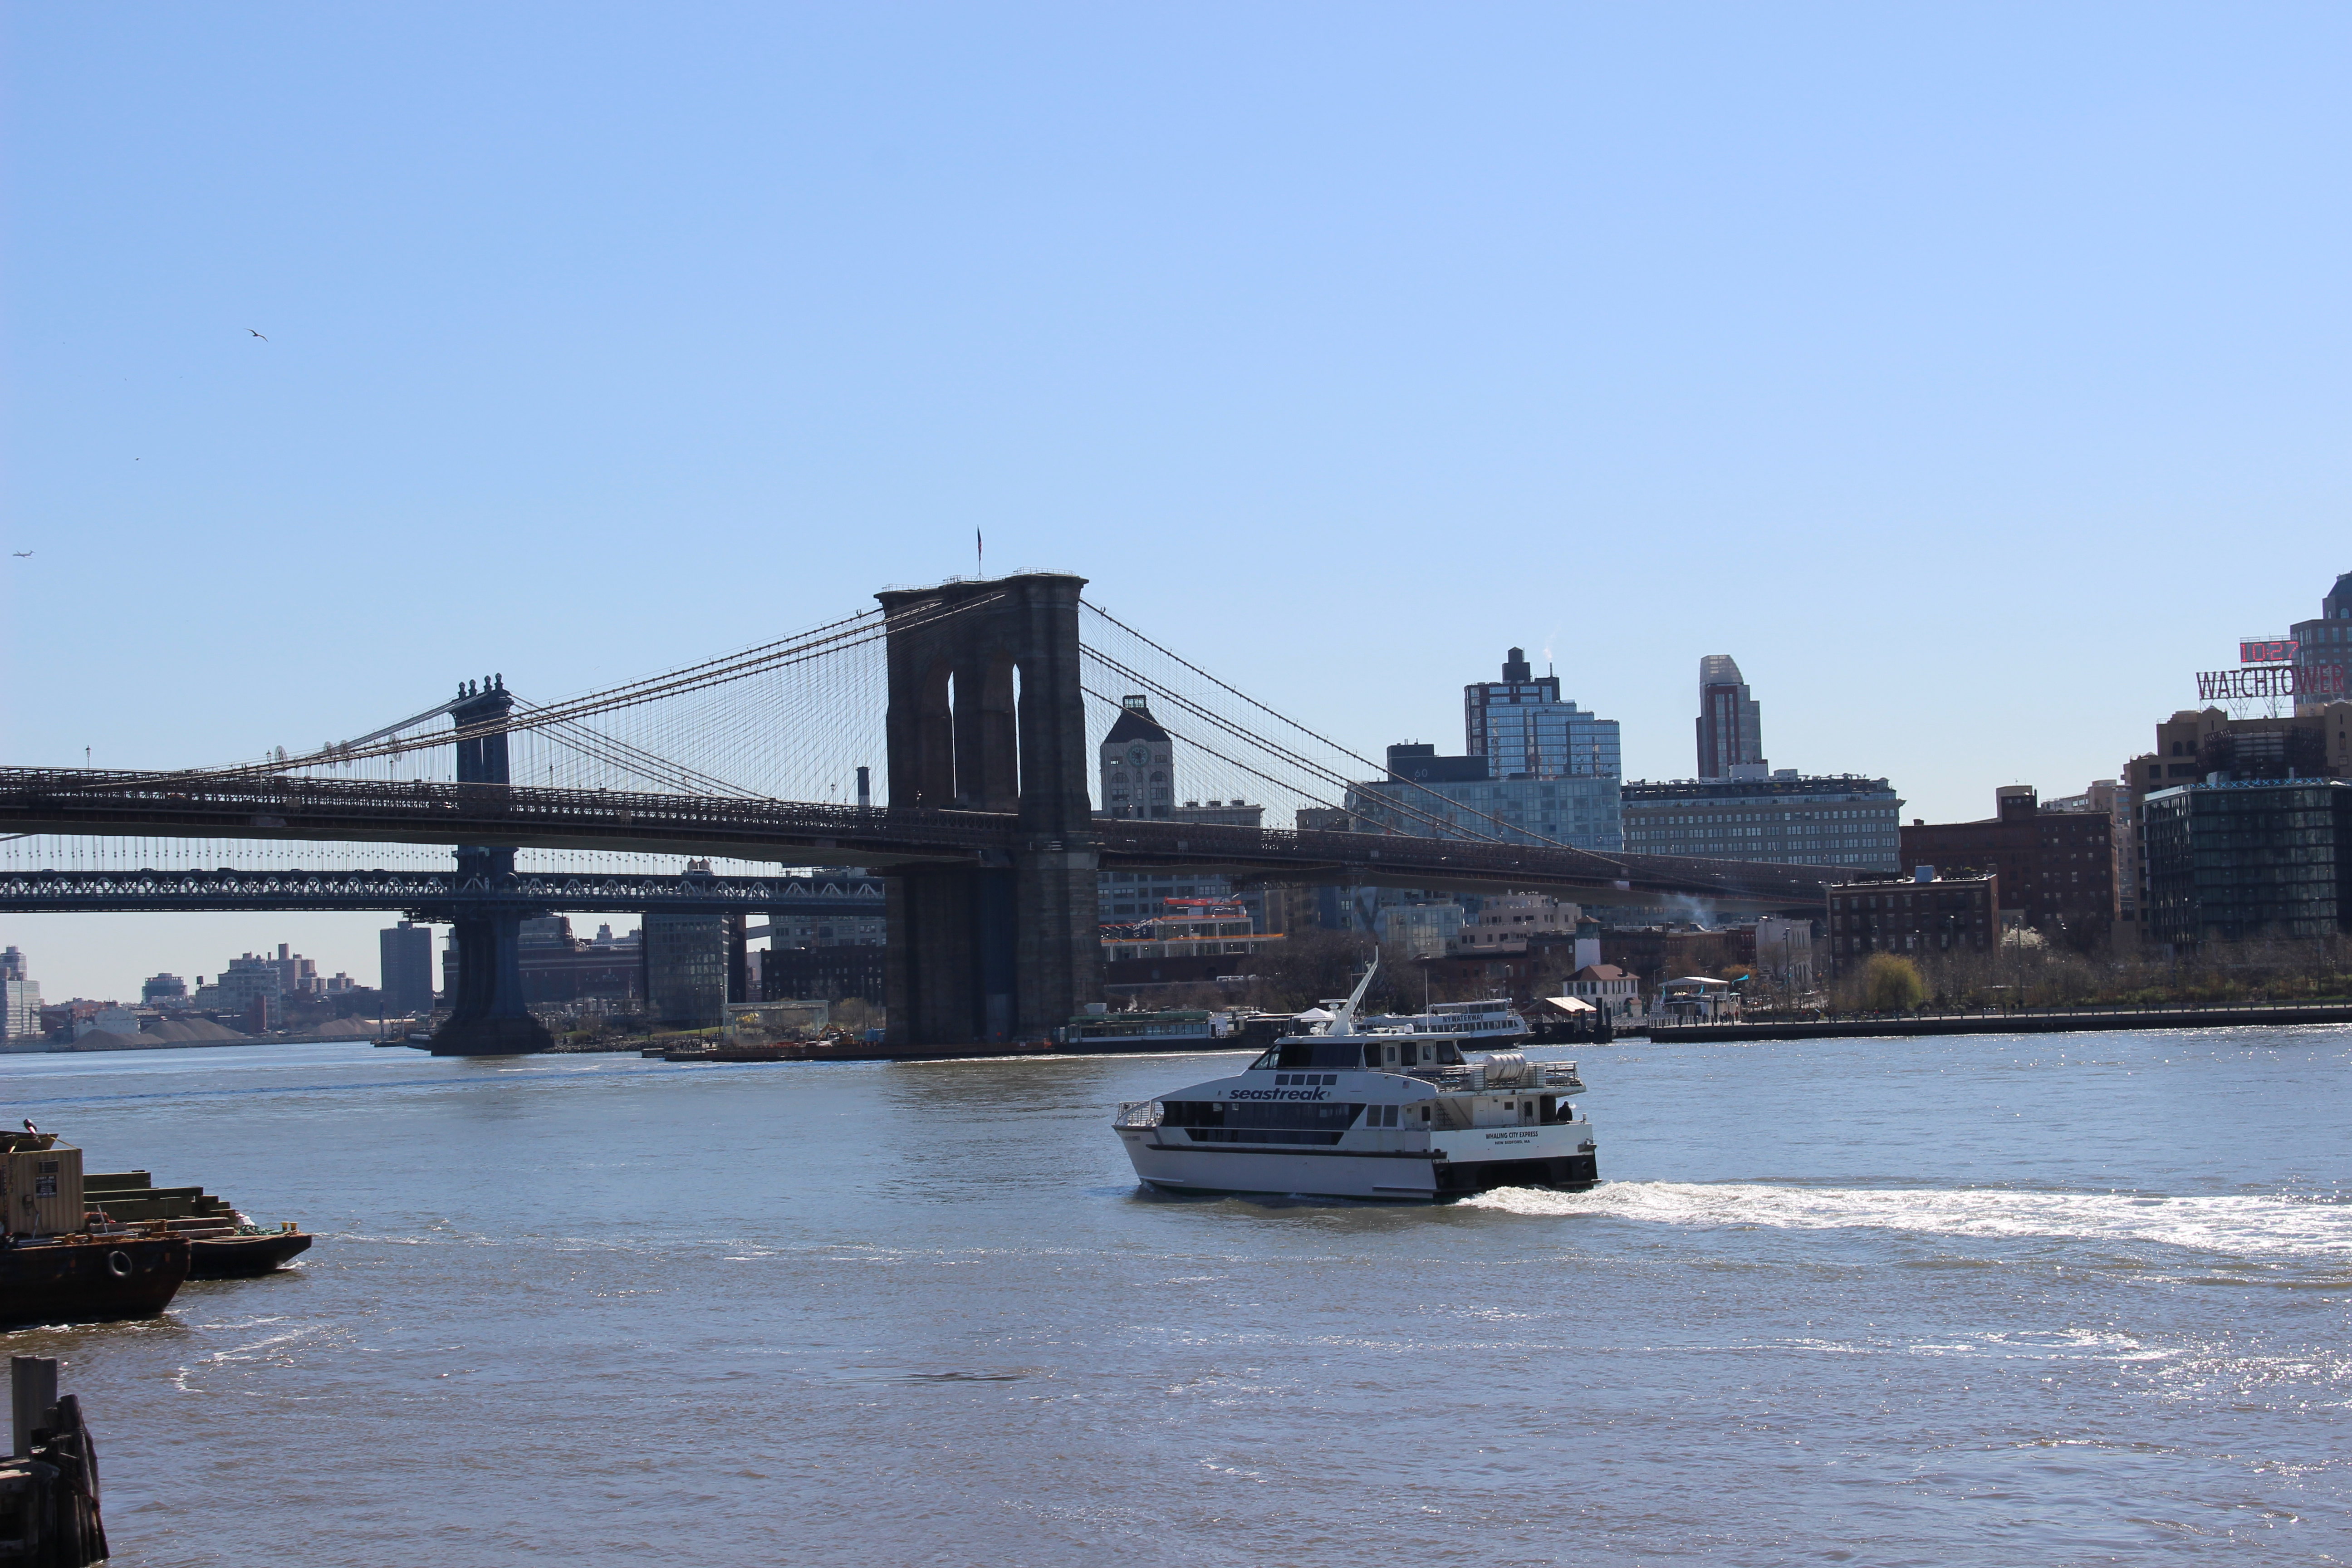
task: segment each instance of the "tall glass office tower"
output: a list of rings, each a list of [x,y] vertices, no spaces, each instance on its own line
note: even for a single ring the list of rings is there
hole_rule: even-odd
[[[1583,777],[1620,778],[1622,770],[1618,722],[1601,719],[1562,699],[1558,677],[1534,678],[1522,648],[1509,648],[1500,681],[1474,683],[1465,687],[1465,753],[1486,759],[1486,778],[1498,781],[1517,778],[1547,780]]]
[[[1769,766],[1762,752],[1760,734],[1760,705],[1752,697],[1733,658],[1723,654],[1703,657],[1700,668],[1700,711],[1696,722],[1697,778],[1704,779],[1760,779],[1768,775]]]

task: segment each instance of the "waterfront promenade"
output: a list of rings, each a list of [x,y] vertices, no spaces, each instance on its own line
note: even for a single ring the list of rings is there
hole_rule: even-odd
[[[1999,1035],[2156,1029],[2245,1027],[2272,1026],[2352,1024],[2352,1002],[2311,1004],[2260,1004],[1938,1013],[1934,1011],[1832,1016],[1820,1018],[1687,1024],[1651,1024],[1643,1032],[1653,1040],[1681,1043],[1720,1043],[1748,1040],[1854,1038],[1896,1036]]]

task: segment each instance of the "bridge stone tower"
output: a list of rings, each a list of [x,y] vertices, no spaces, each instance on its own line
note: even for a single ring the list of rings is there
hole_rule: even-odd
[[[452,925],[457,971],[451,1016],[434,1034],[434,1055],[504,1055],[545,1050],[553,1043],[546,1027],[530,1016],[524,1003],[520,964],[520,926],[528,910],[496,896],[513,886],[514,850],[465,845],[457,849],[459,900]],[[508,736],[502,731],[457,742],[457,784],[506,787],[509,783]],[[465,685],[449,712],[458,729],[505,719],[515,703],[499,678]]]
[[[894,623],[887,639],[888,805],[1008,814],[1018,822],[1012,850],[988,853],[982,864],[909,865],[887,872],[889,1037],[893,1045],[939,1045],[1045,1038],[1100,992],[1097,865],[1080,665],[1078,610],[1084,578],[1036,574],[877,595]]]

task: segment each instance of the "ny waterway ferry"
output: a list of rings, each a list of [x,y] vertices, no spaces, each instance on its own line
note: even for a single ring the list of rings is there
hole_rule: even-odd
[[[1434,1004],[1421,1014],[1376,1016],[1361,1020],[1361,1026],[1370,1030],[1402,1028],[1417,1035],[1444,1036],[1454,1039],[1458,1046],[1473,1046],[1481,1049],[1529,1037],[1532,1032],[1526,1020],[1507,998],[1493,998],[1471,1002]]]
[[[1092,1012],[1071,1018],[1056,1042],[1063,1050],[1088,1053],[1151,1052],[1233,1048],[1234,1019],[1230,1013],[1202,1010],[1165,1009],[1153,1011]]]
[[[1377,966],[1377,958],[1349,996],[1301,1033],[1284,1037],[1234,1077],[1203,1082],[1150,1100],[1123,1104],[1113,1124],[1141,1182],[1169,1192],[1284,1194],[1412,1202],[1440,1201],[1501,1186],[1584,1187],[1598,1182],[1596,1139],[1572,1101],[1584,1089],[1572,1063],[1531,1063],[1518,1051],[1491,1051],[1476,1060],[1463,1052],[1464,1042],[1492,1044],[1502,1030],[1492,1021],[1459,1033],[1426,1026],[1427,1017],[1359,1020],[1359,1008]]]

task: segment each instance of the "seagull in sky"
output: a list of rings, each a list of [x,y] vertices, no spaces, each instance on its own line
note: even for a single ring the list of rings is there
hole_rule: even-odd
[[[248,329],[249,334],[265,342],[268,341],[265,334],[261,334],[256,330],[252,329]]]

